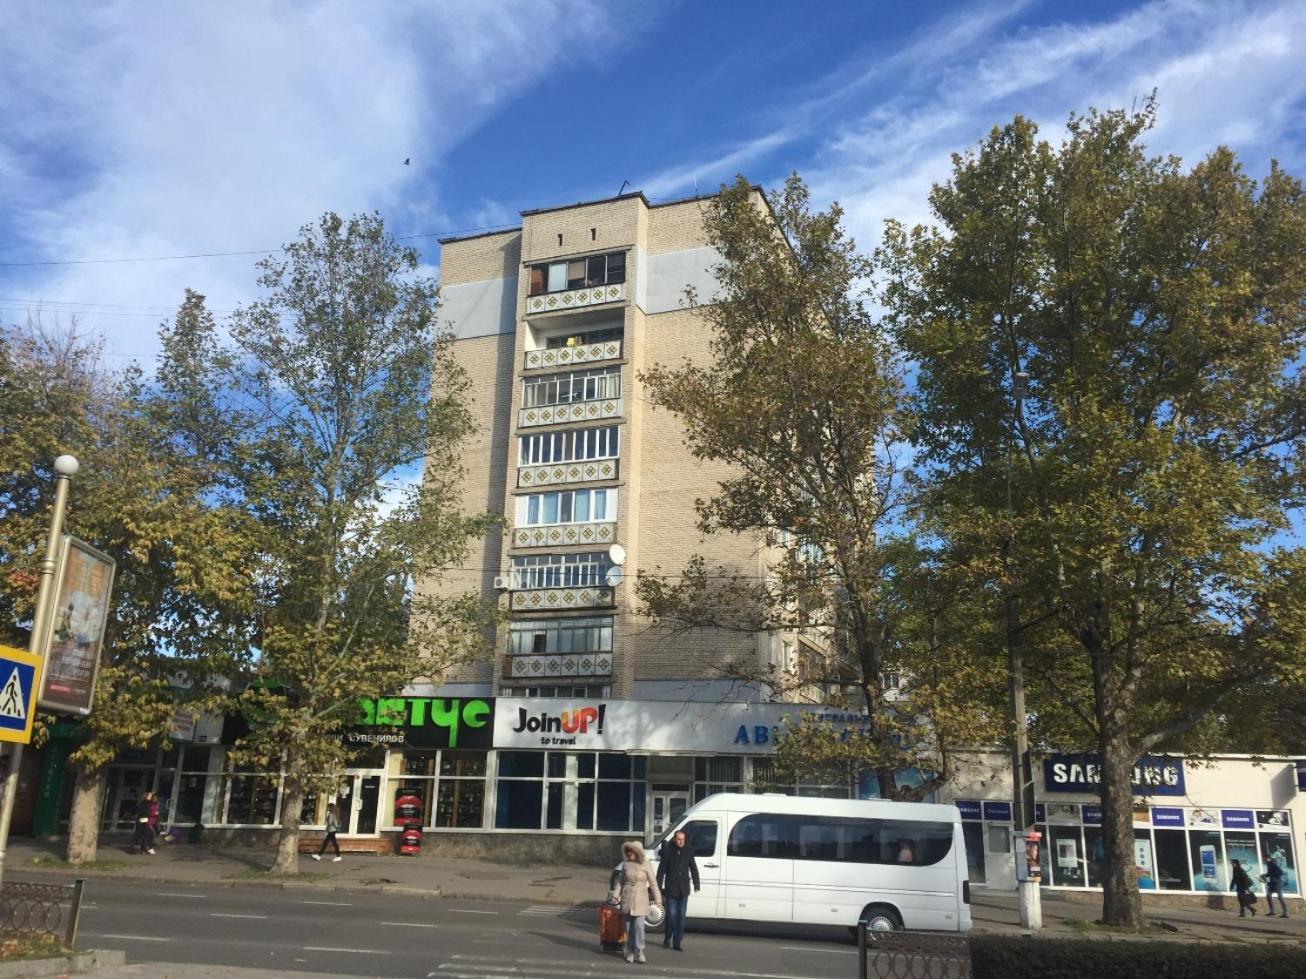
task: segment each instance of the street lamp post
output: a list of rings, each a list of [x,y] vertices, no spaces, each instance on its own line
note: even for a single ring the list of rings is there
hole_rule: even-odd
[[[78,459],[70,455],[61,455],[54,460],[56,479],[56,493],[45,554],[39,566],[40,579],[28,650],[35,655],[44,658],[49,639],[47,628],[51,603],[55,600],[54,592],[57,557],[70,481],[79,469]],[[4,778],[3,800],[0,804],[0,883],[3,882],[8,839],[24,746],[16,743],[11,745],[8,770]],[[32,698],[32,710],[39,692],[35,689]]]
[[[1013,724],[1011,758],[1013,813],[1013,828],[1017,834],[1023,834],[1035,823],[1032,796],[1027,798],[1025,792],[1025,766],[1029,750],[1022,656],[1020,645],[1020,625],[1019,602],[1013,587],[1009,585],[1005,599],[1006,639],[1009,674],[1009,695]],[[1028,870],[1018,880],[1021,924],[1025,928],[1035,930],[1041,927],[1041,897],[1037,872],[1031,877]],[[1029,374],[1024,371],[1013,371],[1011,381],[1015,418],[1019,420],[1028,388]],[[1006,505],[1009,522],[1014,519],[1011,449],[1006,454]],[[1013,560],[1014,534],[1009,531],[1006,558],[1009,571]],[[1016,845],[1023,846],[1025,838],[1021,835],[1015,839]],[[1023,865],[1019,855],[1014,854],[1018,868]]]

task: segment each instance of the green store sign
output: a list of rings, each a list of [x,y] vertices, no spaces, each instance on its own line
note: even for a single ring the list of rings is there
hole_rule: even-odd
[[[368,743],[400,745],[415,748],[454,748],[487,749],[492,747],[494,724],[494,698],[448,698],[387,697],[359,699],[360,712],[353,728],[346,732],[346,740],[357,744]]]

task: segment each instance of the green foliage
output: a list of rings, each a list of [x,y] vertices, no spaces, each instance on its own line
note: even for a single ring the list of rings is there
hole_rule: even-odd
[[[64,451],[74,454],[82,465],[70,488],[64,531],[88,541],[117,560],[117,571],[93,713],[82,726],[82,739],[71,763],[88,772],[103,767],[125,748],[142,748],[170,733],[174,712],[217,708],[223,698],[211,680],[233,669],[248,641],[241,628],[250,610],[249,591],[240,584],[252,574],[249,538],[240,513],[213,505],[207,497],[215,485],[215,469],[176,440],[167,406],[154,397],[137,370],[108,371],[99,362],[100,344],[71,330],[52,329],[34,321],[0,333],[0,572],[0,619],[11,631],[11,640],[26,645],[25,625],[31,618],[54,486],[51,462]]]
[[[1182,747],[1249,688],[1275,695],[1301,689],[1306,646],[1301,643],[1300,550],[1275,550],[1301,497],[1305,385],[1299,369],[1306,329],[1306,212],[1300,184],[1274,165],[1260,186],[1246,176],[1231,151],[1220,148],[1187,172],[1177,160],[1147,157],[1142,139],[1155,117],[1150,101],[1140,112],[1094,112],[1072,119],[1059,148],[1038,140],[1033,124],[1019,118],[955,161],[951,179],[930,195],[939,229],[889,227],[882,258],[890,276],[884,298],[901,348],[918,363],[918,437],[933,485],[924,512],[976,595],[1017,595],[1021,611],[1020,640],[1041,697],[1031,699],[1044,734],[1062,746],[1096,744],[1104,759],[1107,921],[1135,924],[1140,915],[1130,856],[1128,768],[1141,751]],[[1021,370],[1031,375],[1029,395],[1017,400],[1011,382]]]
[[[435,335],[436,287],[420,273],[416,253],[397,244],[374,214],[343,220],[329,213],[276,256],[260,263],[263,298],[235,312],[224,341],[201,296],[189,293],[172,327],[164,331],[163,387],[196,446],[219,461],[224,473],[223,499],[243,512],[254,526],[260,563],[252,580],[259,604],[254,639],[259,681],[244,688],[239,705],[253,726],[234,754],[237,761],[286,774],[278,872],[293,872],[302,798],[314,789],[327,789],[348,758],[338,733],[355,719],[359,698],[394,694],[420,675],[437,675],[448,665],[479,650],[481,611],[474,596],[441,599],[415,588],[461,558],[469,540],[486,532],[486,518],[465,519],[455,509],[461,469],[457,446],[472,424],[465,406],[466,378],[452,358],[448,338]],[[425,476],[414,486],[403,483],[425,460]]]
[[[1079,979],[1091,963],[1092,974],[1103,979],[1191,979],[1195,976],[1254,976],[1266,979],[1289,979],[1306,973],[1306,949],[1291,945],[1258,945],[1129,940],[1120,941],[975,935],[969,939],[972,973],[975,979]]]
[[[711,362],[653,366],[641,374],[651,402],[674,412],[685,425],[687,445],[697,458],[730,466],[716,496],[697,502],[700,529],[707,534],[753,533],[764,541],[769,574],[760,582],[692,558],[676,580],[641,574],[637,588],[646,613],[666,627],[803,633],[825,652],[803,681],[854,692],[871,717],[868,735],[823,749],[820,732],[803,727],[786,736],[777,759],[781,768],[801,772],[823,765],[874,767],[887,796],[929,791],[897,788],[894,772],[938,758],[939,735],[973,725],[949,684],[927,682],[935,667],[957,652],[955,603],[925,598],[944,591],[916,587],[932,575],[923,553],[901,529],[911,482],[904,468],[913,421],[904,408],[901,364],[865,300],[872,269],[843,231],[839,207],[813,212],[807,189],[795,175],[773,197],[771,210],[742,178],[707,205],[705,221],[710,241],[720,253],[717,296],[701,312],[711,330]],[[790,679],[743,663],[735,673],[785,693]],[[901,697],[885,697],[885,678],[895,672],[920,680],[920,697],[906,686]]]

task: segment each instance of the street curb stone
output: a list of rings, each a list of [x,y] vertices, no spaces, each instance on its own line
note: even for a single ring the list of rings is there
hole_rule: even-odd
[[[120,950],[91,950],[66,956],[44,959],[29,959],[0,963],[0,979],[21,979],[25,977],[53,976],[84,973],[97,969],[125,965],[125,953]]]

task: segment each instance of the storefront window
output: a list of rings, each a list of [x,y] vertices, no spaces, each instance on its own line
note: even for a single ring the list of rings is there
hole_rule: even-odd
[[[791,781],[780,778],[775,769],[773,759],[755,758],[752,762],[752,781],[748,791],[755,793],[780,793],[797,796],[846,799],[855,797],[855,780],[832,778],[828,780],[805,780]]]
[[[1093,826],[1085,826],[1084,834],[1088,887],[1102,887],[1105,858],[1105,851],[1101,828]]]
[[[597,756],[597,781],[584,796],[592,798],[593,815],[582,794],[578,791],[576,821],[577,829],[586,824],[600,831],[630,831],[640,833],[644,832],[646,800],[646,761],[645,757],[614,753],[604,753]],[[594,767],[586,765],[587,769],[592,771]],[[583,782],[578,788],[586,788]]]
[[[227,805],[223,822],[236,825],[271,825],[278,822],[277,803],[280,778],[274,775],[229,773],[223,776],[227,792]]]
[[[202,812],[208,777],[207,773],[212,749],[208,746],[186,746],[182,751],[180,780],[177,786],[171,818],[172,823],[192,825],[202,821]]]
[[[1217,831],[1189,831],[1189,849],[1193,886],[1193,890],[1223,893],[1228,890],[1228,879],[1226,871],[1221,834]]]
[[[1134,858],[1139,890],[1157,890],[1157,884],[1153,844],[1150,830],[1135,827],[1134,833]]]
[[[742,757],[700,757],[695,759],[694,801],[699,802],[711,795],[724,792],[744,793],[745,789]]]
[[[436,828],[467,828],[478,829],[483,827],[486,763],[486,752],[444,749],[439,751],[405,752],[403,762],[403,776],[395,790],[395,808],[402,803],[407,811],[417,807],[421,825]]]
[[[1292,837],[1287,833],[1271,833],[1261,832],[1260,839],[1262,873],[1270,858],[1274,858],[1283,872],[1282,884],[1285,894],[1299,893],[1298,877],[1293,856]]]
[[[495,827],[501,829],[541,829],[543,825],[544,776],[546,752],[502,751],[498,753],[498,770]]]
[[[986,876],[983,831],[983,824],[979,822],[963,822],[963,833],[966,849],[968,868],[968,877],[972,884],[982,884],[986,882]]]
[[[1180,830],[1155,829],[1154,834],[1155,841],[1157,878],[1162,890],[1172,890],[1187,891],[1192,889],[1192,881],[1189,869],[1189,858],[1185,832]]]
[[[1054,825],[1049,827],[1051,858],[1053,873],[1053,882],[1056,886],[1075,887],[1085,887],[1084,861],[1080,828]]]
[[[644,757],[618,753],[583,753],[504,751],[498,753],[497,797],[494,827],[504,829],[589,830],[642,833],[645,824],[647,763]]]

